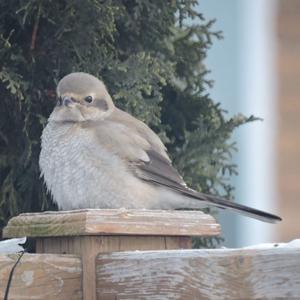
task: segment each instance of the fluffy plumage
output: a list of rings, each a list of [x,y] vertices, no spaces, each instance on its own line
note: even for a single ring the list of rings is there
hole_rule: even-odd
[[[251,217],[268,222],[275,222],[281,220],[277,216],[234,203],[228,201],[219,197],[203,194],[188,188],[179,173],[174,169],[168,156],[165,147],[159,138],[147,125],[115,107],[111,98],[102,82],[93,76],[85,73],[72,73],[63,78],[57,86],[58,104],[50,116],[42,135],[42,148],[40,156],[40,168],[47,186],[59,208],[63,210],[81,208],[142,208],[153,209],[200,208],[210,205],[222,208],[228,208]]]

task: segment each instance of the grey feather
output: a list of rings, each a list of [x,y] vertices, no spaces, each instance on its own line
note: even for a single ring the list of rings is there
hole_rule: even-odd
[[[179,187],[186,188],[186,184],[176,169],[172,166],[170,162],[158,153],[152,149],[146,151],[147,154],[150,160],[146,162],[133,163],[136,175],[145,180],[151,181],[163,184],[169,187],[175,187],[173,188]]]
[[[181,176],[172,165],[165,146],[157,135],[145,124],[127,113],[116,108],[103,83],[91,75],[83,73],[72,73],[63,78],[58,85],[57,92],[58,96],[69,101],[61,101],[59,106],[54,109],[43,132],[40,159],[40,168],[48,189],[57,203],[60,209],[93,208],[142,208],[155,209],[198,208],[209,205],[223,208],[228,208],[251,217],[270,222],[280,221],[280,217],[231,202],[219,197],[200,193],[188,188]],[[87,97],[94,100],[86,102]]]
[[[106,121],[113,121],[124,126],[124,130],[116,132],[109,130],[110,134],[114,136],[114,138],[120,142],[119,148],[128,160],[129,169],[138,177],[143,180],[156,185],[162,186],[195,200],[205,202],[205,204],[224,209],[228,208],[248,216],[267,222],[276,222],[282,220],[274,215],[239,204],[231,202],[227,200],[217,196],[208,195],[194,191],[188,187],[179,174],[177,170],[173,167],[167,154],[164,146],[151,129],[144,124],[141,126],[140,122],[129,115],[125,114],[121,111],[114,111],[110,117]],[[138,135],[142,139],[136,139]],[[105,126],[104,131],[108,128]]]

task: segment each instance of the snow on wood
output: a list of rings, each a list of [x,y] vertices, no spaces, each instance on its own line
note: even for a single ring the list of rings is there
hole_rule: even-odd
[[[26,242],[26,237],[22,237],[24,238],[17,238],[6,240],[0,241],[0,254],[11,254],[20,252],[24,250],[24,248],[20,245],[23,244]]]
[[[295,241],[293,247],[288,244],[278,247],[273,245],[240,249],[190,250],[120,252],[99,255],[96,262],[97,268],[97,299],[145,299],[149,300],[180,299],[277,299],[300,299],[300,244]]]

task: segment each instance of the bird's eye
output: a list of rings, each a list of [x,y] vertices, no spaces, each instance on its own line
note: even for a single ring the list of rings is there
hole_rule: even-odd
[[[88,103],[91,103],[93,101],[93,97],[92,96],[88,96],[83,99]]]

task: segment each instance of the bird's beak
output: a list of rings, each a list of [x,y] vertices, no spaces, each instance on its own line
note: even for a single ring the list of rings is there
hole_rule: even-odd
[[[74,103],[73,99],[72,98],[68,96],[64,96],[62,99],[62,105],[67,106],[67,107]]]

